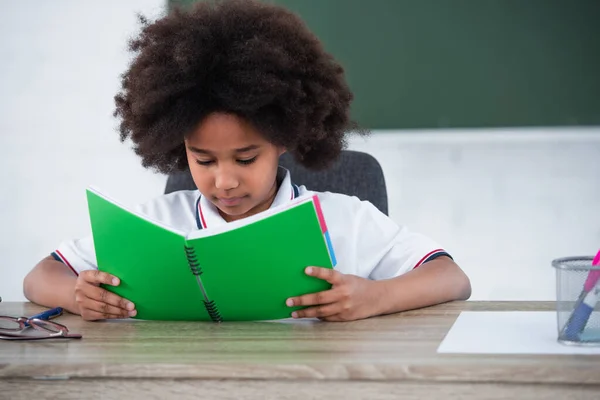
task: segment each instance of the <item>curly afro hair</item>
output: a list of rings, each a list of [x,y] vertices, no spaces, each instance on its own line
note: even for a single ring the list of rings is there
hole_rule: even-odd
[[[283,8],[253,0],[229,0],[217,2],[200,2],[188,11],[176,9],[166,16],[152,23],[140,16],[141,33],[129,43],[129,49],[136,54],[130,67],[122,76],[122,88],[115,97],[116,109],[114,115],[121,119],[119,128],[121,141],[132,139],[134,151],[142,158],[142,166],[166,173],[188,168],[183,139],[210,113],[223,112],[238,115],[253,124],[271,143],[285,147],[301,165],[313,169],[325,168],[334,161],[346,145],[345,136],[352,131],[366,134],[350,118],[350,106],[353,96],[345,80],[343,68],[323,48],[316,36],[311,33],[299,17]]]

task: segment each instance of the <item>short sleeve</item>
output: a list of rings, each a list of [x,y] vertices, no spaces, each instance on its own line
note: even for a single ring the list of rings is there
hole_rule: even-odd
[[[361,200],[355,197],[334,193],[318,193],[335,253],[338,262],[335,269],[345,274],[351,274],[375,280],[390,279],[401,275],[427,262],[444,255],[450,256],[438,243],[424,235],[410,231],[406,226],[400,226],[379,210],[370,202]]]
[[[425,263],[443,255],[450,256],[438,243],[426,236],[419,233],[413,232],[406,227],[397,225],[394,221],[380,211],[369,202],[361,202],[361,207],[357,214],[356,227],[356,243],[358,262],[358,267],[362,275],[374,280],[389,279],[399,276],[414,269]]]
[[[83,271],[97,269],[96,257],[94,249],[93,239],[91,235],[90,235],[83,238],[74,240],[63,241],[53,253],[52,251],[52,257],[66,265],[77,275]]]

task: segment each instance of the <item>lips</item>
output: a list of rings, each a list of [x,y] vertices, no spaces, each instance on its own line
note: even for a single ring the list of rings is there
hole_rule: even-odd
[[[231,197],[229,198],[218,198],[218,202],[224,205],[225,206],[230,207],[238,205],[243,199],[243,197]]]

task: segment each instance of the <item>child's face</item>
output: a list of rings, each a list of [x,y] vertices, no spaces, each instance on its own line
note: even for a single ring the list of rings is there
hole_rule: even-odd
[[[279,157],[286,150],[268,142],[256,129],[243,119],[231,114],[213,113],[204,119],[185,141],[188,163],[194,181],[200,192],[219,209],[225,220],[230,221],[246,217],[268,209],[277,192],[276,179]]]

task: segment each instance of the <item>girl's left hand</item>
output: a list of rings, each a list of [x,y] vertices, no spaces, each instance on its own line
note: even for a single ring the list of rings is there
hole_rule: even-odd
[[[377,308],[381,293],[377,293],[377,282],[356,276],[343,274],[333,269],[316,267],[307,267],[305,270],[306,274],[326,281],[332,284],[332,288],[328,290],[287,299],[286,305],[291,307],[304,306],[312,306],[301,310],[292,312],[292,318],[317,318],[328,321],[349,321],[367,318],[377,314]]]

